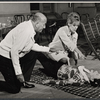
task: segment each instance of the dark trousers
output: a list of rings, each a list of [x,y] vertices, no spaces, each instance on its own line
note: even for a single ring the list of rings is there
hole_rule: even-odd
[[[63,63],[55,61],[52,60],[47,58],[43,53],[38,53],[37,59],[38,59],[44,68],[45,69],[45,73],[50,76],[51,76],[56,79],[57,77],[57,72],[59,68],[63,65]]]
[[[46,73],[44,73],[55,78],[57,78],[57,72],[59,68],[63,65],[63,63],[55,61],[52,60],[47,58],[44,54],[40,52],[30,51],[29,53],[24,56],[24,57],[20,59],[20,62],[22,70],[25,80],[25,81],[29,81],[33,70],[34,66],[36,62],[36,60],[40,60],[39,61],[42,65],[44,68]],[[72,59],[71,62],[75,65],[74,61]],[[72,56],[70,53],[70,58]]]
[[[57,78],[57,72],[59,68],[60,68],[63,63],[54,61],[50,59],[47,58],[43,53],[39,52],[32,51],[26,55],[22,58],[21,57],[20,62],[22,69],[23,74],[26,81],[29,81],[33,70],[34,66],[36,62],[37,59],[40,63],[41,63],[44,68],[46,73],[44,73],[55,78]]]
[[[21,67],[25,80],[25,81],[29,81],[33,70],[34,66],[36,62],[36,60],[39,60],[43,67],[44,67],[46,74],[55,78],[57,78],[57,72],[59,68],[63,65],[63,63],[54,61],[50,59],[49,59],[43,54],[38,52],[30,51],[29,53],[24,56],[25,57],[20,58],[20,63]],[[17,78],[15,74],[14,68],[13,67],[12,62],[11,60],[4,57],[0,56],[0,70],[1,72],[4,77],[5,81],[0,81],[0,89],[1,91],[5,91],[11,93],[17,93],[19,92],[21,88],[21,84]]]
[[[14,67],[13,69],[12,61],[11,60],[4,57],[0,56],[0,71],[4,77],[5,81],[0,81],[0,91],[5,91],[11,93],[18,93],[20,90],[22,85],[17,78],[15,74]],[[37,53],[32,51],[30,52],[20,59],[20,63],[22,70],[25,80],[25,81],[29,81],[30,79],[31,74],[35,63],[36,61],[36,55],[35,57],[36,54]]]
[[[52,60],[47,58],[43,53],[39,52],[32,51],[26,55],[22,58],[20,59],[21,63],[20,61],[21,65],[23,74],[26,81],[29,81],[34,67],[36,60],[37,60],[41,63],[44,68],[45,74],[50,76],[56,79],[57,79],[57,72],[59,68],[63,65],[63,63],[55,61]]]
[[[4,77],[5,81],[0,81],[0,91],[5,91],[11,93],[18,93],[19,92],[21,88],[21,84],[17,78],[16,77],[12,63],[12,61],[11,60],[4,57],[0,56],[0,70],[1,72]]]
[[[30,51],[30,52],[20,59],[20,62],[22,70],[25,80],[26,81],[30,81],[30,78],[35,64],[37,59],[37,56],[38,52],[32,51]]]
[[[26,81],[29,81],[33,70],[34,66],[36,62],[37,59],[40,63],[41,63],[45,70],[44,69],[45,73],[46,74],[53,77],[53,78],[57,78],[57,72],[59,68],[63,65],[63,63],[55,61],[52,60],[47,58],[43,53],[39,52],[32,51],[30,52],[24,56],[24,57],[20,59],[20,62],[22,69],[23,74]],[[72,59],[71,59],[70,63],[71,61],[71,65],[75,65],[75,61]],[[71,54],[70,52],[69,57],[72,58],[72,52]]]

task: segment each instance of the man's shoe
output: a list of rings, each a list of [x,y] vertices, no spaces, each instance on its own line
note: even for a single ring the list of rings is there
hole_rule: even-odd
[[[36,86],[31,82],[26,82],[26,81],[23,83],[23,87],[26,88],[34,88]]]

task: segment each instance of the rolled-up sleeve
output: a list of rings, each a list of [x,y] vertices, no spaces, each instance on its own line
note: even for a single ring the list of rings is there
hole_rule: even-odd
[[[61,30],[60,31],[59,29],[58,34],[62,41],[65,45],[66,46],[67,46],[69,50],[73,52],[76,47],[76,40],[74,40],[75,42],[72,41],[68,36],[65,31]],[[75,39],[75,38],[74,37],[74,39]],[[77,38],[76,37],[76,39],[77,39]]]
[[[49,50],[50,48],[45,46],[41,46],[36,43],[34,43],[33,46],[32,50],[34,51],[43,52],[49,52]]]

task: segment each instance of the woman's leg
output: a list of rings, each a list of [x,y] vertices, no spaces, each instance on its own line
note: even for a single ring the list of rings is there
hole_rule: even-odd
[[[18,93],[19,92],[21,88],[21,84],[17,78],[15,74],[14,69],[12,63],[13,62],[9,59],[5,58],[1,56],[0,57],[0,70],[1,72],[4,77],[5,81],[0,81],[0,91],[5,91],[11,93]]]
[[[45,70],[45,71],[48,75],[53,77],[56,78],[57,78],[57,73],[58,69],[62,66],[63,63],[54,61],[50,59],[49,59],[42,53],[38,53],[38,58],[37,58],[43,66]]]

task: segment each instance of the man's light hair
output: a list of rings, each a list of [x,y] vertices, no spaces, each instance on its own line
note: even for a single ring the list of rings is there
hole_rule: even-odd
[[[37,13],[35,13],[32,18],[32,19],[34,22],[37,21],[42,21],[47,20],[46,16],[43,14],[39,12]]]

